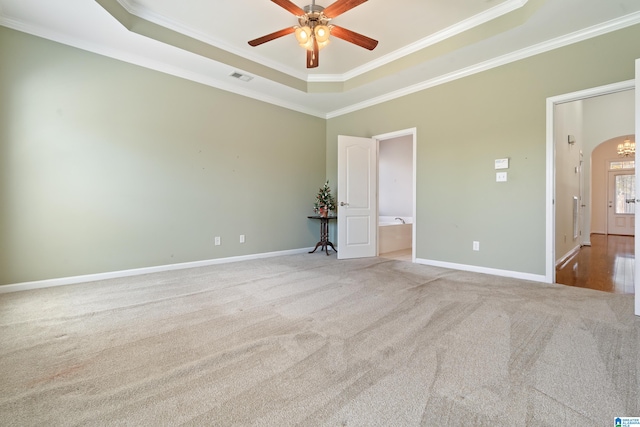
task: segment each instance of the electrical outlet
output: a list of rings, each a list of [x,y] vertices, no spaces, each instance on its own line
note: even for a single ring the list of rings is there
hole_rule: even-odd
[[[473,250],[475,251],[479,251],[479,241],[473,241]]]
[[[217,246],[221,245],[221,240],[219,236],[216,236],[215,239],[215,245]]]
[[[243,234],[241,234],[239,238],[239,242],[241,243],[245,243],[245,235]]]

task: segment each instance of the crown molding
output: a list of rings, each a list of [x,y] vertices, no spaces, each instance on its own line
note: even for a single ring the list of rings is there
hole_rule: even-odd
[[[327,113],[327,119],[336,117],[385,102],[462,78],[523,59],[586,40],[635,25],[640,23],[640,12],[636,12],[617,19],[609,21],[578,31],[523,49],[485,61],[426,81],[395,91],[337,110]]]
[[[247,54],[246,51],[238,49],[222,40],[214,38],[202,32],[193,29],[176,20],[172,20],[145,7],[141,6],[130,0],[116,0],[127,12],[142,19],[187,36],[251,61],[255,62],[280,72],[284,73],[301,80],[307,81],[307,74],[288,67],[257,54]]]
[[[369,62],[346,73],[338,75],[309,75],[308,82],[345,82],[358,76],[374,70],[387,64],[431,46],[452,37],[470,30],[476,27],[520,8],[526,4],[529,0],[510,0],[501,4],[435,33],[375,60]]]
[[[306,105],[301,105],[285,101],[279,98],[241,87],[213,78],[209,75],[193,72],[185,68],[178,67],[125,51],[109,48],[102,45],[91,43],[81,39],[56,32],[46,28],[29,24],[0,15],[0,25],[15,30],[73,47],[132,64],[196,82],[222,90],[261,101],[288,109],[320,118],[326,118],[326,113]],[[255,80],[263,78],[254,75]],[[236,69],[229,66],[230,72]]]
[[[404,47],[375,60],[342,74],[312,74],[302,73],[258,55],[251,55],[221,40],[213,38],[201,32],[194,30],[179,22],[168,18],[136,3],[135,0],[116,0],[127,12],[140,18],[180,33],[247,59],[261,64],[273,69],[310,83],[343,83],[351,79],[376,69],[394,61],[469,30],[520,8],[526,4],[529,0],[508,0],[498,5]]]
[[[305,114],[325,119],[329,119],[353,112],[395,99],[513,62],[615,31],[629,27],[640,23],[640,11],[545,42],[498,57],[431,79],[357,103],[332,111],[322,111],[309,105],[302,105],[285,101],[277,97],[268,95],[219,80],[212,77],[150,59],[146,57],[92,43],[85,40],[59,33],[46,28],[25,23],[0,14],[0,25],[19,31],[105,56],[193,81]],[[256,75],[255,80],[263,79]],[[245,69],[236,71],[247,72]]]

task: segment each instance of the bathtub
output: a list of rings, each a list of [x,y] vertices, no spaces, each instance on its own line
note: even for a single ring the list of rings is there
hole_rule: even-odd
[[[379,216],[378,241],[378,251],[380,254],[412,248],[412,236],[413,218],[401,216]],[[399,220],[394,218],[402,218],[405,223]]]

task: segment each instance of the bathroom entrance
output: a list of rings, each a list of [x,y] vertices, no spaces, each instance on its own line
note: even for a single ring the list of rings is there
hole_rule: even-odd
[[[415,260],[414,235],[415,197],[415,129],[376,137],[379,143],[378,152],[378,253],[381,257],[411,261]]]

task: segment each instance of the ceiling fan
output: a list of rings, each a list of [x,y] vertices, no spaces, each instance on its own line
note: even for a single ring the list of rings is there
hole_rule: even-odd
[[[339,26],[328,23],[333,19],[345,12],[367,1],[368,0],[338,0],[325,8],[315,4],[315,0],[311,0],[313,4],[300,8],[289,0],[271,0],[291,13],[297,16],[299,25],[283,29],[247,42],[254,47],[289,34],[294,33],[300,45],[307,50],[306,61],[307,68],[316,68],[319,64],[319,51],[329,43],[329,36],[331,35],[372,51],[377,46],[378,41]]]

